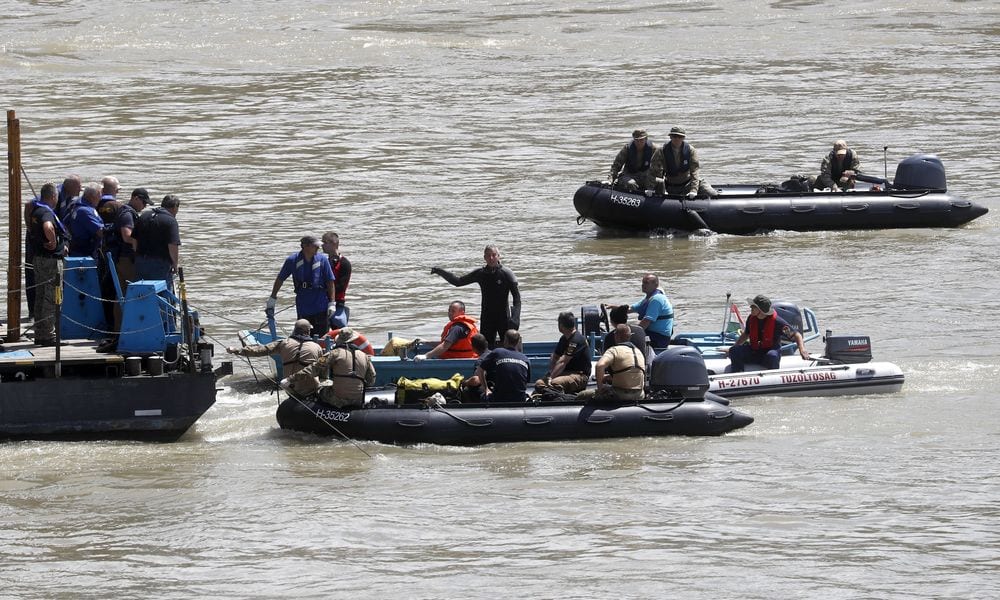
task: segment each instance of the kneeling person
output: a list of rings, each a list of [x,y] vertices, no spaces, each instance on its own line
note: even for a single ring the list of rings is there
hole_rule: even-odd
[[[494,402],[525,402],[527,385],[530,379],[530,363],[528,357],[516,350],[522,340],[518,330],[510,329],[505,332],[502,347],[496,348],[488,353],[476,371],[476,376],[487,384],[484,396],[487,401]]]
[[[645,358],[629,340],[632,334],[630,327],[625,324],[620,324],[615,327],[614,334],[616,344],[605,351],[594,367],[597,381],[597,390],[589,389],[578,394],[578,400],[594,400],[606,402],[634,402],[643,399],[645,383]]]
[[[348,327],[340,329],[334,348],[323,356],[312,365],[283,380],[282,387],[290,388],[294,393],[304,396],[315,392],[321,401],[338,408],[359,408],[363,406],[366,386],[374,385],[376,374],[370,356],[353,344],[357,335]]]
[[[309,336],[312,324],[307,319],[298,319],[294,325],[293,334],[287,338],[273,341],[265,345],[252,345],[241,348],[227,347],[227,352],[240,356],[255,357],[277,355],[281,356],[284,373],[288,377],[316,362],[323,353],[323,347]]]

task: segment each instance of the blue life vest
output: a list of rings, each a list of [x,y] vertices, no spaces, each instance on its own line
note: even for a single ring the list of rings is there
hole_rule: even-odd
[[[657,288],[649,297],[645,298],[639,306],[637,311],[639,320],[641,321],[645,318],[645,314],[648,309],[650,300],[653,296],[660,295],[665,295],[663,291]],[[675,318],[672,312],[666,314],[662,314],[658,316],[657,320],[667,320]]]

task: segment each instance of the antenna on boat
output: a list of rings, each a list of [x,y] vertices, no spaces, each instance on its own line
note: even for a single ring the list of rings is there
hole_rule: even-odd
[[[884,170],[884,178],[887,182],[888,181],[887,174],[887,153],[888,147],[887,145],[883,147]]]
[[[732,292],[727,290],[726,296],[724,316],[723,325],[721,333],[721,337],[724,339],[727,332],[731,314],[730,303]]]

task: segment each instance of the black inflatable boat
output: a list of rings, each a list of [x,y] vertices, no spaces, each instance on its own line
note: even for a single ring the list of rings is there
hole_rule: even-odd
[[[652,229],[707,230],[719,233],[747,235],[776,230],[809,231],[941,227],[953,227],[965,224],[987,213],[987,208],[948,193],[944,165],[935,155],[920,154],[899,162],[893,181],[861,175],[855,190],[834,192],[826,191],[793,191],[787,185],[717,185],[718,198],[686,200],[680,197],[618,191],[603,182],[589,181],[576,192],[574,200],[580,223],[588,219],[603,228],[634,231],[647,231]]]
[[[703,360],[694,348],[678,347],[665,351],[652,375],[646,401],[616,404],[579,403],[573,399],[546,400],[536,397],[530,403],[462,404],[449,399],[444,405],[431,397],[417,403],[396,404],[391,390],[384,396],[369,394],[365,407],[352,410],[336,409],[311,397],[303,399],[289,397],[278,406],[276,417],[281,428],[320,435],[403,445],[426,443],[445,445],[474,445],[503,442],[543,441],[673,435],[716,436],[748,426],[754,421],[751,416],[728,406],[728,400],[708,392],[709,380]]]

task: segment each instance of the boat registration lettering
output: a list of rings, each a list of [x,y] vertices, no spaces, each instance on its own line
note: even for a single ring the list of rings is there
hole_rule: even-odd
[[[836,375],[832,372],[814,372],[812,373],[790,374],[781,374],[780,379],[781,383],[803,383],[823,381],[832,381],[837,379]]]
[[[754,376],[752,377],[746,377],[718,380],[718,384],[720,389],[740,387],[755,385],[759,385],[762,379],[758,376]]]
[[[641,199],[623,194],[613,192],[610,198],[612,203],[613,203],[625,206],[638,208],[641,204]]]
[[[346,412],[328,409],[317,409],[315,413],[320,420],[331,421],[348,422],[350,416],[350,412]]]

